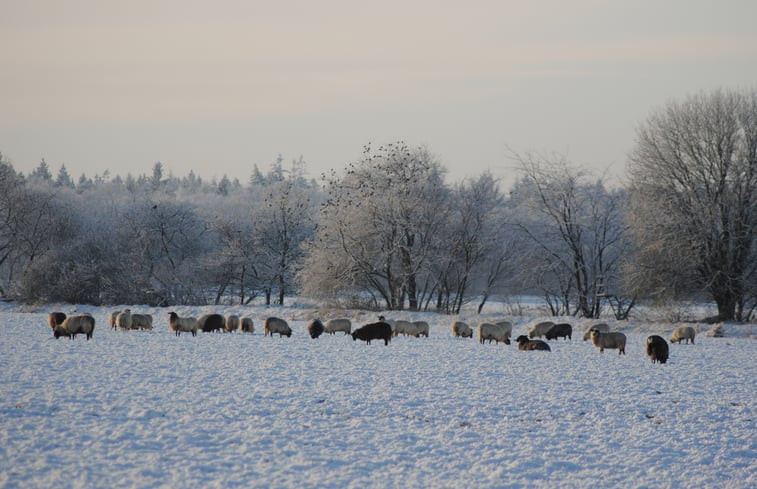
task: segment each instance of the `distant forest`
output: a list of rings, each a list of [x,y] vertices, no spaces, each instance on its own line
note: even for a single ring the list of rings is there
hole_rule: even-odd
[[[672,102],[652,114],[640,128],[628,166],[628,182],[620,188],[610,187],[601,175],[591,175],[560,155],[510,154],[519,169],[519,179],[507,190],[488,172],[457,182],[446,181],[444,168],[428,149],[398,142],[377,147],[365,146],[362,156],[343,168],[311,179],[301,158],[287,164],[280,158],[263,171],[254,165],[247,181],[166,175],[162,163],[155,163],[150,174],[71,177],[63,164],[54,172],[43,159],[35,170],[24,176],[0,154],[0,295],[26,303],[151,304],[245,304],[256,299],[282,304],[293,295],[304,294],[334,305],[458,313],[463,305],[475,301],[481,311],[491,296],[537,295],[554,315],[625,318],[639,301],[710,300],[718,306],[718,320],[752,319],[757,303],[757,96],[754,91],[714,92]]]

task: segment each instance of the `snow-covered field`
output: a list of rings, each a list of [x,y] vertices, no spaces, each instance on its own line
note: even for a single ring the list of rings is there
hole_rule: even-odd
[[[757,346],[750,329],[727,328],[724,339],[697,335],[696,345],[672,345],[668,364],[652,364],[643,352],[646,335],[653,331],[669,335],[671,325],[620,323],[629,340],[625,357],[612,350],[603,354],[582,339],[583,325],[577,325],[573,341],[551,341],[552,352],[522,352],[514,345],[480,344],[475,340],[450,337],[448,316],[414,315],[431,322],[431,338],[396,337],[387,348],[380,341],[368,345],[340,335],[309,339],[305,321],[312,312],[303,309],[217,308],[253,316],[256,333],[173,335],[167,328],[167,309],[132,307],[133,311],[154,313],[157,327],[152,331],[111,331],[106,324],[108,309],[86,308],[97,320],[93,341],[54,339],[46,320],[46,308],[27,313],[8,305],[0,314],[0,487],[81,488],[157,487],[176,488],[209,487],[381,487],[670,487],[757,488]],[[263,337],[262,318],[273,313],[289,319],[294,331],[292,338]],[[530,318],[512,317],[516,334],[525,333]],[[176,308],[180,315],[197,315],[213,308]],[[353,313],[359,324],[374,320],[375,313]]]

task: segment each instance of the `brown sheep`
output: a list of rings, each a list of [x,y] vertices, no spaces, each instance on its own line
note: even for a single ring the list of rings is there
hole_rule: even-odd
[[[526,335],[520,335],[516,340],[519,350],[524,351],[551,351],[551,349],[547,343],[541,340],[530,340]]]

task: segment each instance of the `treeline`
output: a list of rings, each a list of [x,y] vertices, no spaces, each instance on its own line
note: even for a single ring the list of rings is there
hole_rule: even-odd
[[[398,142],[378,147],[366,146],[361,157],[340,170],[310,179],[302,158],[285,166],[280,157],[264,174],[255,166],[247,182],[227,179],[206,181],[192,173],[183,177],[165,175],[161,163],[155,163],[151,174],[81,177],[75,182],[62,165],[55,177],[44,160],[28,176],[16,172],[11,163],[0,157],[0,289],[2,296],[28,302],[184,304],[247,303],[257,298],[283,304],[287,296],[302,293],[341,305],[453,312],[475,299],[480,310],[492,294],[542,296],[552,313],[599,317],[607,312],[624,319],[639,300],[712,299],[718,306],[720,319],[749,319],[757,301],[757,272],[754,258],[757,217],[757,97],[754,92],[718,92],[696,96],[654,112],[639,132],[629,167],[629,184],[611,188],[602,176],[588,174],[559,155],[510,154],[520,170],[516,184],[505,190],[489,172],[458,182],[447,182],[445,169],[427,149]]]

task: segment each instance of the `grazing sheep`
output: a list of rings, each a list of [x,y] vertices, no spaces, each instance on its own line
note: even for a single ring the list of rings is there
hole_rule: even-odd
[[[224,317],[219,314],[210,314],[201,316],[198,320],[198,326],[201,331],[206,332],[222,331],[224,327],[225,321]]]
[[[386,346],[390,343],[392,336],[392,329],[389,323],[381,321],[378,322],[367,324],[355,330],[351,335],[354,341],[358,339],[365,341],[369,344],[374,339],[383,339]]]
[[[596,329],[592,329],[591,338],[593,344],[600,349],[601,354],[605,348],[612,349],[618,349],[620,354],[625,354],[626,337],[623,333],[617,332],[601,332]]]
[[[583,336],[583,341],[586,341],[590,339],[592,329],[596,329],[601,332],[608,332],[610,331],[609,326],[605,323],[599,323],[592,325],[587,328]]]
[[[409,321],[403,320],[382,320],[380,316],[379,321],[384,321],[389,324],[393,332],[393,336],[397,336],[401,334],[408,336],[418,337],[420,334],[415,324]]]
[[[245,332],[254,333],[255,330],[252,318],[246,317],[242,317],[244,318],[241,318],[240,328],[241,332]]]
[[[418,336],[425,336],[427,339],[429,336],[429,326],[428,322],[424,321],[414,321],[413,324],[416,330]]]
[[[493,340],[497,343],[502,342],[509,345],[510,344],[511,326],[509,330],[506,325],[510,323],[501,322],[496,324],[488,323],[481,323],[478,327],[478,338],[480,343],[483,344],[486,339],[491,343]]]
[[[229,314],[225,316],[224,329],[225,332],[233,332],[239,329],[240,321],[239,316],[233,314]]]
[[[551,321],[543,321],[545,322],[540,322],[532,326],[527,336],[532,339],[536,337],[540,337],[546,334],[546,333],[555,323]]]
[[[318,319],[314,319],[309,322],[308,327],[308,331],[312,339],[318,338],[324,331],[324,326],[322,322]]]
[[[694,328],[690,326],[683,326],[675,328],[670,338],[670,343],[679,343],[684,340],[686,340],[687,345],[691,340],[691,344],[694,344],[695,334],[696,334]]]
[[[561,337],[567,339],[572,340],[572,326],[567,323],[560,323],[553,325],[545,334],[545,339],[550,340],[556,339]]]
[[[135,314],[131,314],[131,329],[136,329],[153,330],[153,317],[149,314]]]
[[[117,316],[123,311],[119,310],[116,310],[118,311],[113,311],[109,313],[108,320],[111,329],[115,330],[116,328],[117,330]]]
[[[286,335],[287,337],[291,337],[292,331],[287,322],[281,318],[273,317],[268,317],[264,322],[264,335],[267,336],[268,335],[273,336],[274,333],[278,333],[280,337]]]
[[[534,351],[538,350],[545,351],[551,351],[551,349],[547,343],[541,340],[530,340],[526,335],[520,335],[516,340],[519,350],[526,351]]]
[[[324,333],[334,334],[338,331],[342,332],[346,335],[351,334],[351,321],[346,318],[336,318],[327,320],[324,324]]]
[[[646,345],[646,352],[652,361],[652,363],[666,363],[669,353],[669,348],[667,342],[660,336],[656,335],[652,335],[647,338]]]
[[[54,328],[54,336],[56,339],[62,336],[68,336],[70,339],[74,339],[77,334],[85,334],[87,340],[93,337],[93,332],[95,325],[95,319],[89,314],[81,314],[73,316],[67,317],[62,323]]]
[[[125,309],[116,316],[116,323],[119,328],[127,330],[132,328],[132,319],[130,309]]]
[[[180,332],[190,332],[195,337],[199,328],[198,320],[193,317],[180,317],[174,312],[169,312],[169,326],[172,331],[174,331],[176,336],[180,336]]]
[[[50,312],[48,315],[48,323],[53,330],[63,322],[66,318],[66,314],[62,312]]]
[[[454,337],[472,338],[473,334],[473,330],[471,329],[469,325],[464,322],[460,321],[454,321],[451,326],[453,338]]]

